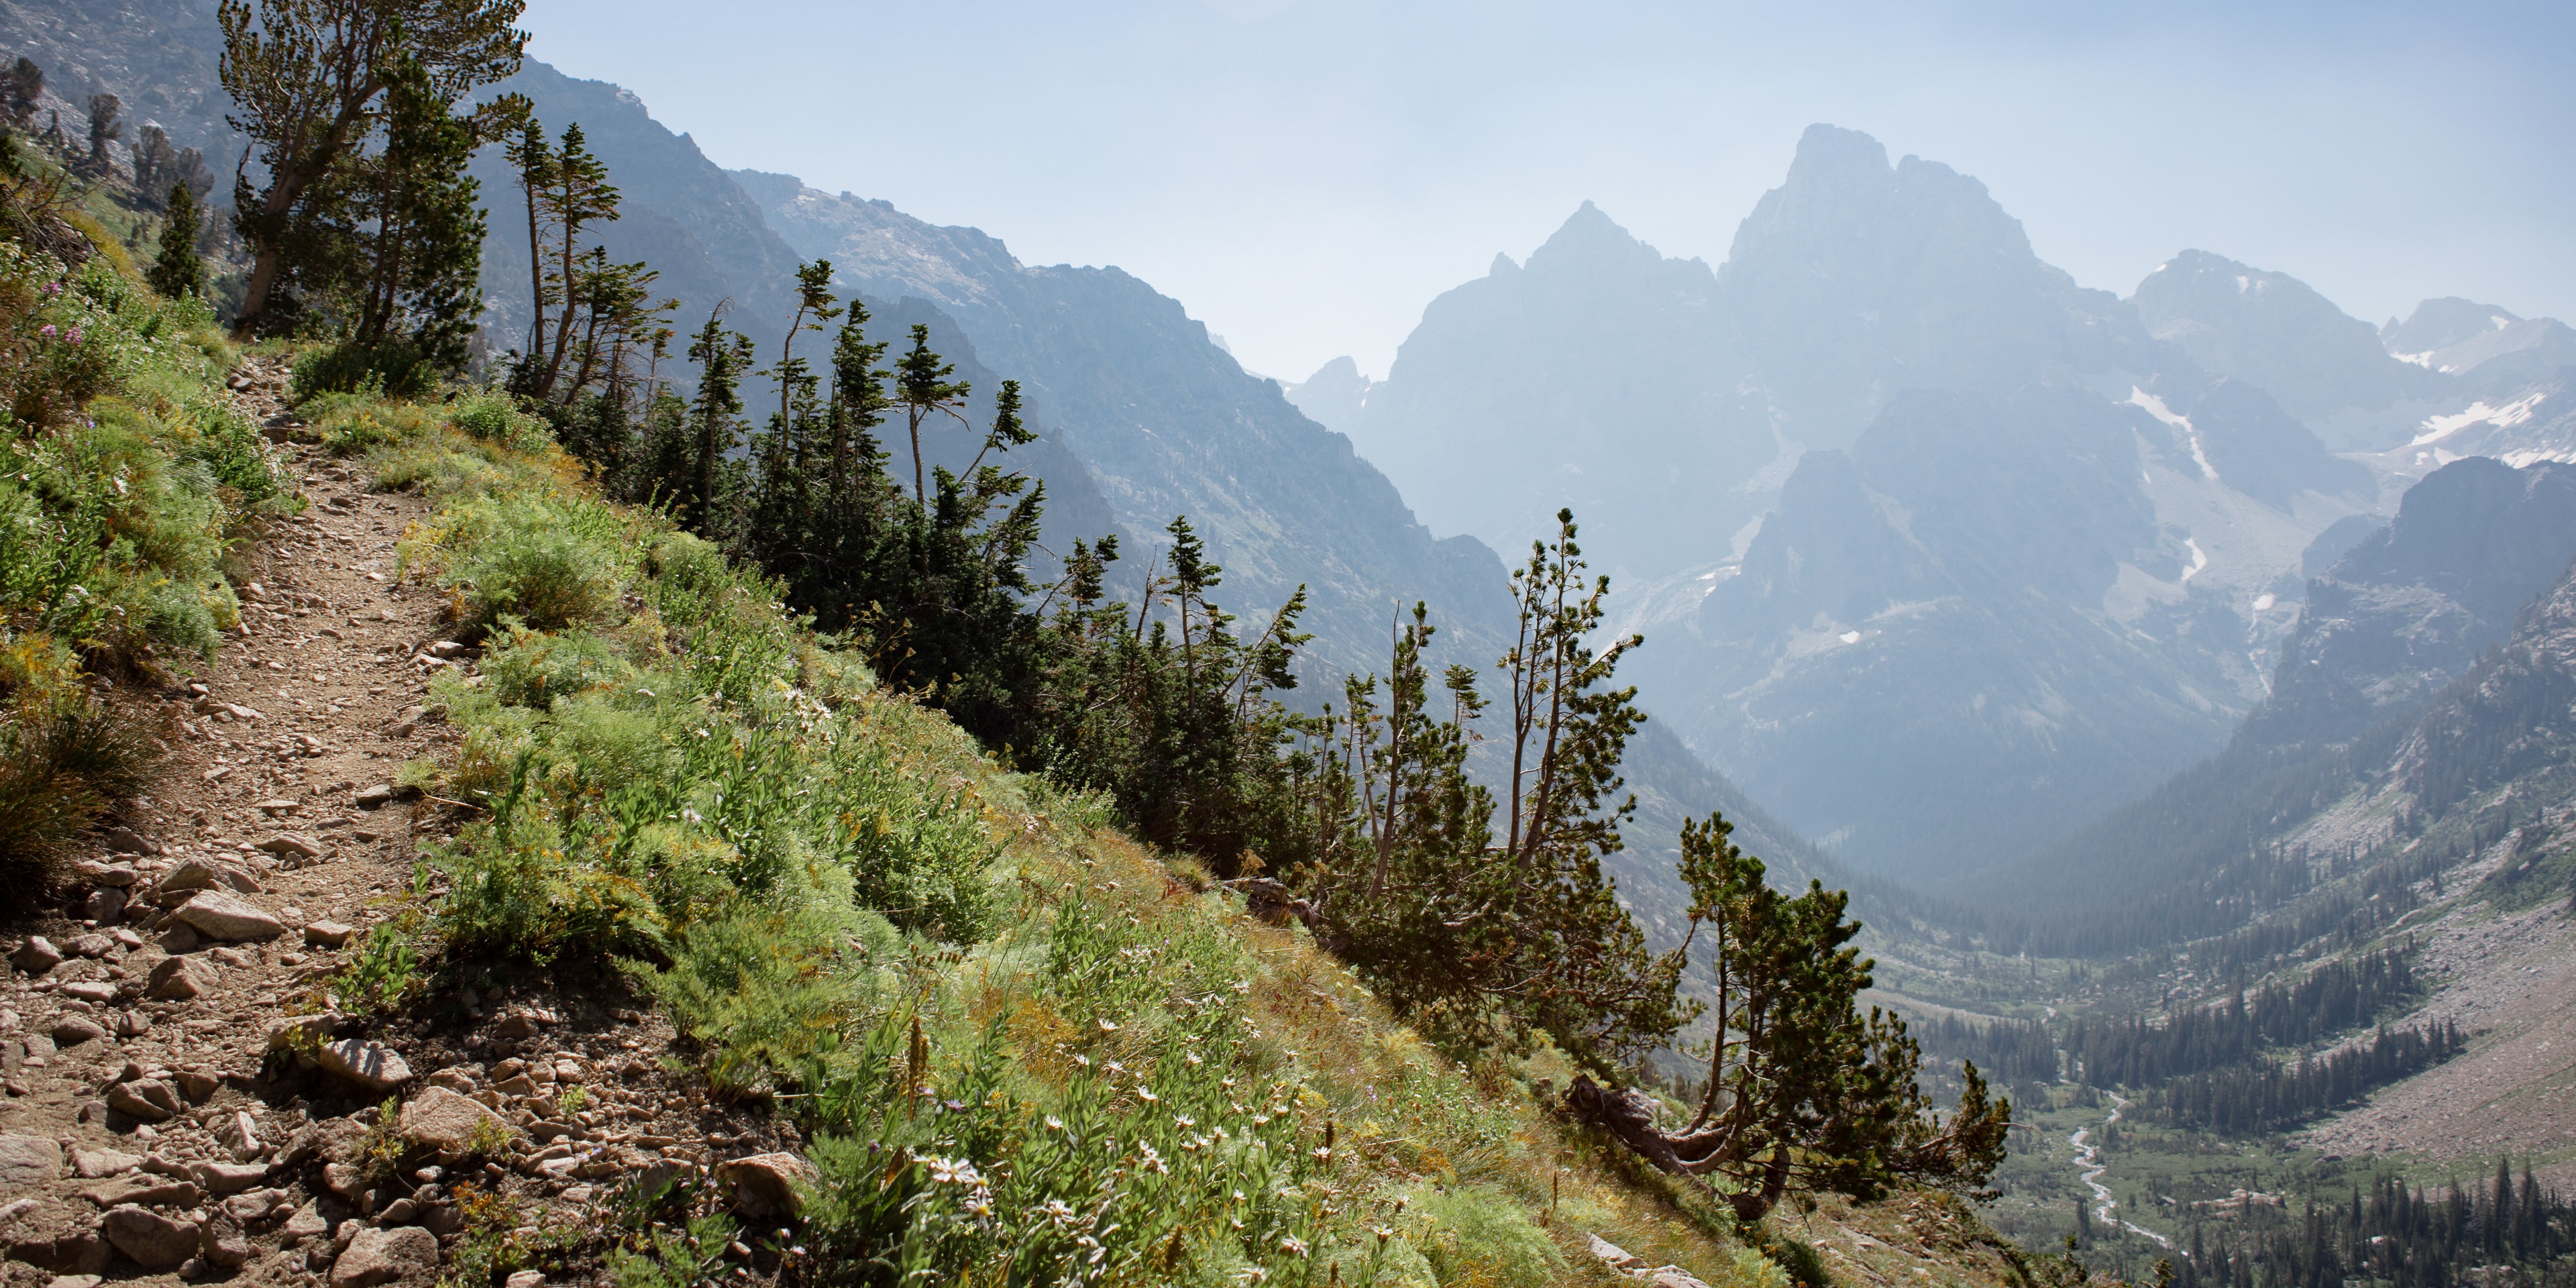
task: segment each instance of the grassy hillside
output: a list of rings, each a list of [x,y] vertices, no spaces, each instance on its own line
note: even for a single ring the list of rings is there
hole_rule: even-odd
[[[1357,1283],[1561,1283],[1600,1277],[1588,1234],[1722,1283],[1780,1283],[1781,1272],[1732,1238],[1718,1205],[1629,1172],[1537,1111],[1526,1084],[1549,1066],[1465,1068],[1425,1047],[1300,934],[1261,925],[1185,860],[1167,863],[1106,827],[1104,805],[995,768],[945,719],[890,693],[783,614],[771,590],[651,513],[601,503],[534,423],[479,395],[437,407],[334,398],[310,408],[327,444],[364,461],[380,487],[424,489],[436,516],[410,543],[408,577],[441,586],[481,662],[436,687],[459,736],[453,760],[412,770],[460,826],[426,861],[414,917],[402,923],[418,973],[376,983],[379,1004],[429,1010],[459,989],[553,976],[633,988],[658,1002],[703,1054],[699,1071],[717,1096],[764,1103],[807,1134],[819,1172],[806,1244],[817,1269],[871,1263],[992,1275],[1096,1268],[1109,1282],[1242,1282],[1247,1274]]]

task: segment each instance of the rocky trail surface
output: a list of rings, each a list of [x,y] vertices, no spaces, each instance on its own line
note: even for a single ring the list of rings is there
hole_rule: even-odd
[[[158,788],[133,804],[79,864],[66,906],[14,930],[0,993],[0,1235],[7,1285],[90,1288],[103,1279],[368,1286],[434,1282],[470,1241],[482,1262],[563,1268],[595,1263],[611,1178],[712,1175],[746,1215],[773,1209],[797,1163],[765,1119],[741,1124],[665,1065],[672,1034],[610,981],[486,985],[388,1020],[347,1005],[373,925],[399,915],[420,851],[472,816],[472,807],[396,788],[399,766],[453,737],[425,708],[432,673],[474,663],[474,650],[444,637],[437,589],[403,582],[396,543],[427,511],[418,496],[369,494],[367,478],[307,443],[284,403],[285,372],[254,358],[233,376],[233,390],[265,421],[312,504],[247,550],[242,620],[211,667],[156,694],[116,699],[169,743]],[[511,1274],[510,1288],[532,1288],[544,1271]]]

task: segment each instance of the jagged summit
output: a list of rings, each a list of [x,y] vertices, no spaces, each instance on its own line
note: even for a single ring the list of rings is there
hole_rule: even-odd
[[[1655,248],[1639,240],[1588,199],[1531,255],[1525,267],[1528,271],[1546,273],[1623,273],[1651,272],[1665,260]]]
[[[2292,415],[2311,422],[2347,408],[2373,409],[2438,392],[2425,372],[2389,356],[2373,327],[2349,316],[2316,290],[2286,273],[2263,270],[2204,250],[2186,250],[2149,272],[2131,298],[2139,318],[2157,339],[2177,346],[2195,362],[2214,372],[2247,380],[2265,389]]]

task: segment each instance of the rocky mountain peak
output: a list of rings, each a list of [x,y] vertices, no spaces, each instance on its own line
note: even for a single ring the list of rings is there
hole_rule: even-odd
[[[2394,354],[2424,353],[2445,348],[2509,327],[2523,319],[2500,307],[2458,297],[2444,297],[2422,301],[2404,321],[2393,318],[2381,329],[2380,340]]]
[[[1589,276],[1607,274],[1626,276],[1655,272],[1665,259],[1655,248],[1640,241],[1588,199],[1530,257],[1525,269],[1534,273]]]
[[[2301,280],[2282,272],[2262,270],[2203,250],[2185,250],[2149,273],[2131,298],[2140,320],[2155,338],[2179,346],[2192,360],[2213,372],[2246,380],[2266,390],[2293,416],[2314,422],[2345,408],[2378,409],[2405,398],[2432,396],[2441,392],[2432,374],[2388,356],[2374,327],[2348,315]]]

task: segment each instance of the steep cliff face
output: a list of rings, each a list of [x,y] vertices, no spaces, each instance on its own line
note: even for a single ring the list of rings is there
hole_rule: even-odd
[[[1388,478],[1356,456],[1348,439],[1314,424],[1290,405],[1275,382],[1247,374],[1177,302],[1117,268],[1024,267],[1000,241],[973,229],[932,227],[881,202],[819,193],[785,176],[739,175],[763,199],[770,220],[808,258],[829,258],[842,285],[891,300],[920,299],[953,317],[987,366],[1026,383],[1038,421],[1057,430],[1098,481],[1114,518],[1150,544],[1175,515],[1187,515],[1227,571],[1219,599],[1237,612],[1266,613],[1302,583],[1309,589],[1315,657],[1331,669],[1381,668],[1385,625],[1398,604],[1427,599],[1462,656],[1489,658],[1509,610],[1500,560],[1473,538],[1438,540],[1416,522]]]
[[[1669,573],[1727,547],[1731,534],[1759,515],[1764,496],[1741,485],[1783,453],[1762,400],[1728,393],[1733,361],[1710,307],[1716,279],[1701,261],[1668,260],[1587,203],[1521,265],[1499,254],[1488,274],[1433,299],[1384,380],[1349,420],[1360,451],[1398,482],[1422,519],[1437,531],[1470,533],[1503,551],[1519,551],[1551,529],[1555,512],[1571,506],[1591,535],[1585,547],[1598,566],[1623,579]]]
[[[230,174],[243,149],[242,139],[223,122],[230,100],[221,89],[217,73],[222,40],[213,0],[0,0],[0,54],[32,58],[45,72],[48,91],[78,105],[93,93],[113,93],[123,98],[129,144],[145,121],[160,124],[176,147],[198,148],[220,178],[218,200],[228,198]],[[85,124],[68,116],[62,121],[66,131],[77,135]]]
[[[2397,712],[2419,705],[2468,670],[2482,652],[2505,638],[2519,609],[2576,559],[2576,467],[2548,462],[2517,470],[2488,458],[2469,458],[2438,469],[2408,491],[2393,522],[2354,547],[2309,586],[2300,623],[2284,650],[2269,697],[2237,736],[2276,750],[2343,742]]]
[[[2317,420],[2344,409],[2376,410],[2401,400],[2436,398],[2448,391],[2435,374],[2391,357],[2368,324],[2348,316],[2316,291],[2286,274],[2261,270],[2205,251],[2187,250],[2148,274],[2133,296],[2138,316],[2158,339],[2174,344],[2209,370],[2242,379],[2269,391],[2284,409],[2303,420]]]
[[[2038,380],[2066,380],[2114,368],[2144,374],[2158,369],[2127,309],[2108,292],[2086,290],[2036,256],[2025,232],[1976,179],[1911,155],[1891,165],[1884,145],[1859,132],[1818,124],[1807,129],[1785,181],[1762,198],[1739,227],[1726,262],[1718,272],[1715,305],[1745,357],[1747,371],[1788,423],[1790,437],[1809,446],[1847,445],[1901,389],[2007,392]]]
[[[1973,883],[2043,907],[2082,909],[2135,929],[2179,937],[2227,930],[2261,906],[2246,859],[2278,843],[2331,852],[2382,845],[2399,816],[2430,827],[2464,799],[2524,772],[2517,748],[2554,748],[2564,711],[2550,715],[2549,682],[2495,681],[2497,650],[2532,629],[2534,596],[2567,593],[2560,577],[2576,557],[2576,479],[2567,465],[2541,464],[2518,470],[2483,458],[2459,461],[2428,476],[2405,494],[2397,519],[2356,542],[2309,584],[2305,608],[2275,671],[2269,695],[2220,752],[2174,775],[2138,800],[2025,857],[1986,871]],[[2481,689],[2544,694],[2543,698],[2482,701]]]

